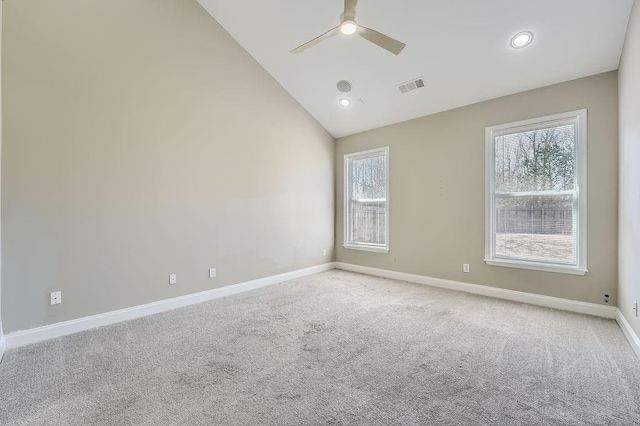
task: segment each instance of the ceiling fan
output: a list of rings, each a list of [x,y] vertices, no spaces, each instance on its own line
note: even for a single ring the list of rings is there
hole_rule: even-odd
[[[405,44],[386,35],[358,24],[355,20],[356,12],[357,0],[345,0],[344,12],[341,16],[341,24],[316,38],[292,50],[291,53],[295,54],[299,54],[304,51],[326,39],[341,33],[345,35],[349,35],[356,34],[386,50],[397,55],[405,48]]]

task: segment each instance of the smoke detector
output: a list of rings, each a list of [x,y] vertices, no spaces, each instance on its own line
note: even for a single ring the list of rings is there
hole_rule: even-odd
[[[349,82],[345,80],[344,80],[337,82],[337,88],[340,92],[345,93],[351,92],[352,88],[352,84]]]

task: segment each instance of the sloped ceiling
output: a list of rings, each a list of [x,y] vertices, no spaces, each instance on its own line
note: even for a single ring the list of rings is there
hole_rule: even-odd
[[[617,69],[633,0],[360,0],[357,9],[357,22],[407,43],[407,48],[397,57],[358,37],[340,35],[327,40],[297,56],[290,53],[291,49],[338,25],[344,0],[199,0],[203,7],[305,108],[336,138],[489,99]],[[534,42],[525,49],[515,50],[509,44],[511,37],[523,29],[534,33]],[[337,102],[343,95],[336,88],[337,81],[345,79],[353,83],[353,91],[347,96],[354,102],[350,108],[341,107]],[[421,76],[427,85],[423,88],[402,95],[396,85]]]

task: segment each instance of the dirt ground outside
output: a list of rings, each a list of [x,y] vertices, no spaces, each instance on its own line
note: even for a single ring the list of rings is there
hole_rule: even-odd
[[[528,234],[506,233],[498,233],[496,236],[496,255],[541,260],[547,259],[559,262],[575,263],[575,255],[572,235],[548,234]]]

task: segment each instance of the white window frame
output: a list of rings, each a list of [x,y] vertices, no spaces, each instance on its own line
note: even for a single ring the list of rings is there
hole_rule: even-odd
[[[343,226],[344,242],[343,247],[346,249],[359,250],[380,253],[389,253],[389,147],[384,147],[344,155],[344,228]],[[360,243],[349,241],[351,233],[349,217],[350,211],[350,205],[349,201],[351,194],[351,171],[350,164],[352,160],[363,159],[382,155],[386,156],[386,187],[385,220],[385,244],[372,244]]]
[[[485,167],[486,173],[485,180],[486,197],[485,204],[486,208],[485,225],[485,263],[492,266],[499,266],[578,275],[584,275],[588,272],[587,267],[587,109],[574,111],[506,124],[489,127],[485,128]],[[577,265],[566,265],[557,263],[498,257],[495,254],[495,228],[496,224],[495,203],[496,198],[494,192],[495,145],[494,140],[496,134],[506,134],[533,129],[543,128],[553,122],[572,121],[576,122],[575,147],[576,199],[574,203],[574,214],[577,219],[577,230],[576,253]],[[531,195],[546,195],[542,191]],[[555,191],[552,195],[561,195]]]

